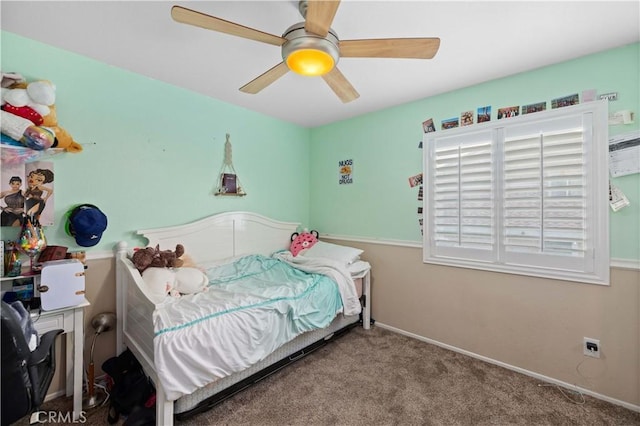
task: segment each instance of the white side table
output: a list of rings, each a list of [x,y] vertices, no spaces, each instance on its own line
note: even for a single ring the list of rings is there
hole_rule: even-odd
[[[363,328],[367,330],[370,329],[371,321],[371,298],[370,275],[370,267],[357,274],[352,274],[352,279],[362,279],[362,293],[364,301],[362,313]]]

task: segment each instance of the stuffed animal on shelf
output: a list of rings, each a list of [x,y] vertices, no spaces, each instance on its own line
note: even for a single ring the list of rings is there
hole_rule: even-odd
[[[55,107],[56,91],[55,85],[45,80],[36,81],[28,83],[18,74],[2,73],[2,92],[0,98],[0,103],[3,113],[3,119],[0,123],[0,130],[4,134],[32,149],[41,150],[52,148],[57,148],[76,153],[82,151],[82,146],[73,140],[72,136],[63,128],[59,126]]]
[[[12,72],[2,72],[1,75],[0,87],[3,88],[17,87],[18,84],[26,83],[26,81],[22,75],[18,73]]]
[[[38,121],[33,123],[37,125],[43,124],[43,117],[49,115],[51,106],[55,103],[55,87],[50,81],[37,81],[30,83],[18,83],[12,88],[11,86],[3,91],[2,101],[8,105],[3,105],[4,110],[15,114],[30,109],[42,117]]]
[[[59,126],[58,123],[57,114],[55,105],[51,105],[49,114],[43,117],[43,126],[54,131],[56,142],[53,146],[55,148],[61,148],[68,152],[77,153],[82,151],[82,146],[74,140],[67,130]]]
[[[4,135],[18,141],[28,148],[35,150],[43,150],[54,147],[55,139],[55,135],[53,131],[46,127],[34,125],[29,119],[10,113],[5,110],[0,110],[0,129]]]
[[[300,233],[296,232],[291,235],[291,240],[290,251],[294,257],[302,252],[312,247],[318,240],[319,236],[318,232],[314,230],[310,231],[305,230]]]
[[[184,263],[180,257],[185,253],[183,244],[177,244],[175,250],[176,251],[166,250],[160,250],[159,245],[154,248],[152,247],[141,248],[134,252],[131,260],[140,273],[144,272],[148,267],[166,268],[180,268]]]

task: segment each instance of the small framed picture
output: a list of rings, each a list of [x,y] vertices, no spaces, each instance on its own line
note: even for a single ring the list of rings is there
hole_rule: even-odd
[[[458,116],[453,118],[447,119],[442,121],[442,129],[444,130],[453,128],[457,128],[459,125],[459,120]]]
[[[461,113],[461,125],[463,126],[472,125],[474,122],[474,116],[473,111],[466,111]]]
[[[547,110],[546,109],[546,102],[538,102],[540,103],[536,103],[522,106],[522,115],[526,114],[538,112]]]
[[[423,183],[423,174],[421,173],[418,174],[410,177],[408,179],[410,187],[414,187]]]
[[[429,118],[422,123],[423,127],[423,132],[426,133],[434,132],[436,131],[434,123],[432,118]]]
[[[223,173],[221,179],[222,179],[221,186],[221,192],[233,194],[237,193],[237,180],[235,174]]]
[[[477,108],[477,122],[479,123],[486,122],[491,120],[491,106],[483,106],[485,107],[481,107]]]
[[[497,118],[500,119],[515,117],[519,115],[519,106],[509,106],[511,107],[507,107],[498,109]]]
[[[553,99],[551,102],[552,109],[569,106],[578,104],[579,102],[579,95],[577,94],[573,94],[564,97]]]
[[[353,184],[353,173],[354,159],[345,159],[347,160],[342,160],[338,162],[339,172],[338,176],[340,185],[349,184]]]

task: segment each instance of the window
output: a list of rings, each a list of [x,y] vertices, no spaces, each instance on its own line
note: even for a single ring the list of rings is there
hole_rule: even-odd
[[[424,262],[609,285],[608,162],[608,114],[606,100],[557,109],[425,135],[424,152],[425,183],[424,210]]]

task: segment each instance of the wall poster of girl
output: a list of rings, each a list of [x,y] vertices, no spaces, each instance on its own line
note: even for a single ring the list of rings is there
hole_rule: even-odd
[[[24,212],[24,165],[3,165],[2,168],[0,187],[0,226],[20,226],[22,216]]]
[[[54,178],[53,162],[37,161],[31,163],[16,165],[3,165],[1,175],[0,192],[1,226],[21,226],[21,215],[25,214],[35,219],[43,226],[49,226],[54,224],[53,182]]]

